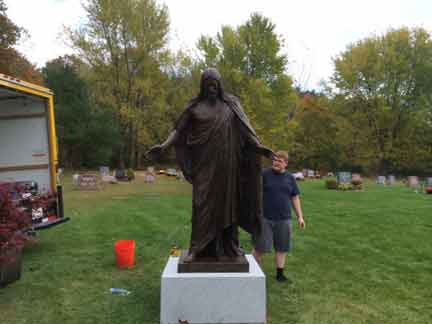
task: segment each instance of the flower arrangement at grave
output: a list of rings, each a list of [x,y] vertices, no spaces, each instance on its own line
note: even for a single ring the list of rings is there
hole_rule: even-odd
[[[432,177],[428,177],[425,181],[425,192],[428,194],[432,194]]]
[[[337,187],[337,190],[344,191],[353,190],[354,187],[353,186],[351,183],[339,183]]]
[[[129,180],[129,181],[133,181],[135,178],[135,173],[133,169],[129,168],[128,170],[127,168],[127,176]]]
[[[332,190],[336,190],[338,188],[338,184],[336,179],[334,178],[330,178],[325,181],[326,188]]]
[[[355,179],[357,180],[352,180],[351,182],[352,186],[352,190],[362,190],[363,188],[363,181],[359,179]]]

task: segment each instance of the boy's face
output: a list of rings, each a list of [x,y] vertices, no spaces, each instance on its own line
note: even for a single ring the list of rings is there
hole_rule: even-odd
[[[277,172],[281,172],[280,173],[284,172],[288,164],[288,161],[281,157],[275,156],[272,161],[272,169]]]

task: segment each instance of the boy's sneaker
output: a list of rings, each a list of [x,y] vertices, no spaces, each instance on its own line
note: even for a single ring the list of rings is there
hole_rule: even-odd
[[[279,282],[286,282],[290,284],[291,282],[292,284],[292,280],[288,278],[283,274],[277,274],[276,279]]]

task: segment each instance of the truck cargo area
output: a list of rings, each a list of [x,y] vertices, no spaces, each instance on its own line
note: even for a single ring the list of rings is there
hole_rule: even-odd
[[[55,201],[47,208],[39,208],[32,211],[32,216],[35,229],[48,228],[69,220],[63,216],[63,199],[61,187],[58,186],[56,177],[57,157],[52,94],[48,89],[36,86],[32,88],[30,84],[11,79],[11,82],[5,75],[0,75],[0,186],[7,187],[13,198],[18,201],[28,199],[36,200],[41,197],[54,197]]]

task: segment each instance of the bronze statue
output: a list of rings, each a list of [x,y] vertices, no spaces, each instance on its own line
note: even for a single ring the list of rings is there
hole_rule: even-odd
[[[210,257],[220,260],[238,257],[245,254],[239,246],[238,233],[238,225],[251,234],[260,230],[262,214],[260,154],[271,159],[273,154],[271,150],[261,145],[256,134],[243,111],[237,98],[223,91],[220,74],[215,68],[209,68],[202,73],[200,92],[198,96],[190,101],[178,120],[174,129],[163,144],[154,146],[147,154],[153,159],[160,157],[172,144],[175,148],[177,161],[185,177],[193,186],[192,231],[189,252],[186,262],[192,262],[204,257]]]

